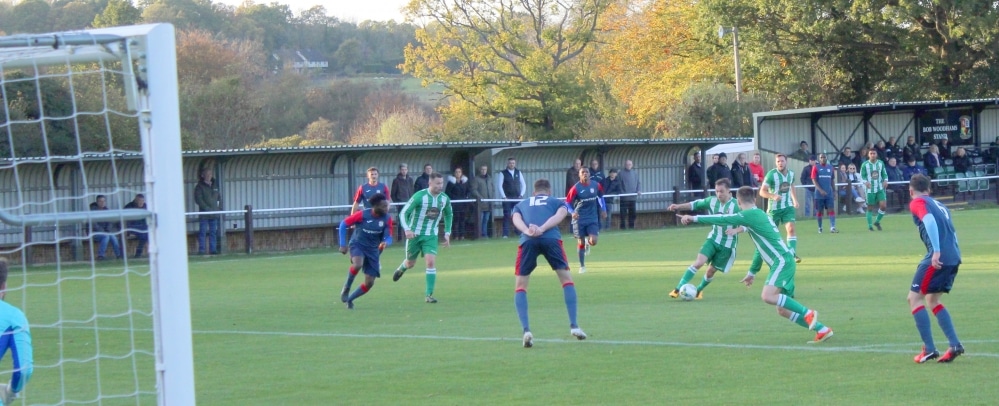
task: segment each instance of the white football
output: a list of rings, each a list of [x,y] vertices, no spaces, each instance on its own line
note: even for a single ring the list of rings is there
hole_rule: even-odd
[[[697,289],[693,284],[689,284],[689,283],[682,286],[679,290],[679,298],[685,301],[691,301],[695,299],[697,294]]]

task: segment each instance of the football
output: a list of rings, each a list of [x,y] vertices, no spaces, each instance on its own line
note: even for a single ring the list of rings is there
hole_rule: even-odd
[[[679,298],[685,301],[691,301],[695,299],[697,294],[697,288],[692,284],[684,284],[679,290]]]

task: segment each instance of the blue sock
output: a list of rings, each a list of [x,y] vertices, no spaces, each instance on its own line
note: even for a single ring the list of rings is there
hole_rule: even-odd
[[[830,223],[832,228],[835,228],[836,226],[836,217],[834,212],[829,216],[830,218]]]
[[[357,269],[353,267],[350,267],[348,273],[347,278],[345,284],[345,290],[350,290],[350,289],[355,278],[358,273]]]
[[[960,346],[960,342],[958,338],[948,311],[942,304],[940,304],[933,309],[934,314],[936,317],[939,325],[948,339],[949,345],[952,347]]]
[[[525,290],[516,290],[515,295],[515,304],[518,315],[523,328],[524,332],[530,331],[529,327],[528,316],[528,307],[527,294]]]
[[[359,288],[354,291],[348,298],[348,302],[354,301],[355,300],[359,297],[367,293],[370,289],[370,287],[363,283],[359,286]]]
[[[585,256],[585,246],[581,245],[579,245],[578,252],[578,256],[580,264],[581,267],[585,266],[584,260]]]
[[[823,226],[823,218],[821,213],[818,213],[817,216],[817,220],[819,229],[821,229]]]
[[[577,294],[573,283],[569,282],[563,286],[565,304],[567,309],[571,328],[577,328]]]
[[[931,329],[931,323],[929,317],[929,315],[924,306],[920,306],[912,312],[917,329],[924,343],[925,348],[927,352],[931,352],[935,350],[935,343],[934,345]]]

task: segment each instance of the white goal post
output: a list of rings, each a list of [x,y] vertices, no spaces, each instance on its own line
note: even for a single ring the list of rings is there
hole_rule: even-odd
[[[174,26],[167,23],[47,34],[28,34],[0,37],[0,88],[4,110],[0,115],[0,235],[12,238],[0,247],[0,256],[11,259],[7,302],[24,310],[34,341],[34,376],[25,388],[25,403],[62,404],[121,402],[143,404],[155,397],[158,405],[195,405],[191,315],[184,208],[184,195]],[[131,224],[144,218],[148,224],[148,255],[125,253],[116,261],[100,261],[106,253],[95,253],[98,238],[119,239],[125,252],[137,235]],[[46,248],[52,253],[44,272],[28,266],[30,252]],[[145,175],[143,184],[126,184],[116,173],[131,167]],[[145,195],[148,210],[122,208],[139,192]],[[66,253],[71,247],[89,246],[90,256],[69,259]],[[97,196],[107,196],[108,210],[87,209]],[[107,235],[88,230],[101,223],[119,226]],[[109,168],[97,167],[88,157],[112,157]],[[108,303],[114,297],[107,285],[122,289],[123,303]],[[89,149],[83,137],[95,138],[101,147]],[[116,134],[119,128],[137,128],[136,134]],[[132,366],[133,371],[113,371],[119,363]],[[75,353],[74,346],[93,348],[93,353]],[[75,152],[56,153],[54,145],[71,150],[75,141]],[[94,297],[77,301],[78,290]],[[61,389],[66,393],[49,396],[50,388]],[[70,111],[68,115],[54,109],[54,104]],[[80,382],[73,381],[75,375],[88,376]],[[85,107],[95,103],[104,103],[96,108]],[[10,370],[0,366],[0,374]]]

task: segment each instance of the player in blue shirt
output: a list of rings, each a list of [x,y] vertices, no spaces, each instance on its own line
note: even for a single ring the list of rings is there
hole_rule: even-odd
[[[339,251],[343,254],[348,253],[348,247],[344,245],[347,238],[347,230],[350,226],[355,228],[349,243],[349,247],[351,263],[346,282],[341,292],[341,301],[345,303],[348,309],[354,309],[354,300],[368,292],[373,286],[376,278],[380,277],[380,266],[379,261],[381,252],[384,248],[392,243],[391,231],[393,227],[393,223],[388,213],[389,203],[385,195],[375,194],[368,202],[372,208],[356,212],[342,221],[339,226]],[[366,280],[352,293],[348,294],[355,277],[362,269]]]
[[[961,262],[961,255],[956,234],[948,209],[930,196],[930,178],[917,174],[912,177],[909,188],[911,199],[909,207],[919,231],[920,236],[927,249],[927,254],[918,265],[907,297],[917,329],[924,343],[923,350],[913,359],[917,363],[923,363],[936,358],[940,362],[951,362],[965,351],[957,336],[949,313],[940,300],[941,294],[950,292]],[[942,355],[935,349],[927,307],[931,308],[949,343],[949,349]]]
[[[33,374],[33,350],[28,322],[23,312],[16,307],[5,302],[0,301],[0,326],[3,330],[0,340],[0,361],[9,350],[13,362],[11,378],[8,384],[0,386],[0,405],[10,405],[17,397]],[[7,287],[8,267],[6,259],[0,258],[0,300],[5,297]]]
[[[584,256],[589,254],[591,246],[597,245],[601,220],[606,218],[606,206],[603,196],[604,192],[600,183],[595,181],[591,182],[590,170],[586,168],[580,168],[578,172],[580,180],[567,192],[566,203],[568,210],[572,217],[572,232],[577,241],[578,253],[580,265],[579,274],[586,273]]]
[[[567,209],[564,203],[555,198],[550,197],[551,185],[547,179],[540,179],[534,182],[534,195],[519,203],[513,208],[511,222],[521,233],[515,269],[516,280],[515,297],[515,306],[524,331],[523,346],[527,348],[533,347],[533,336],[529,328],[528,313],[527,291],[530,275],[537,266],[537,257],[543,255],[557,275],[563,287],[564,299],[569,316],[570,334],[581,341],[588,336],[576,324],[577,296],[558,227],[567,214]]]
[[[373,207],[368,203],[372,197],[376,195],[381,195],[389,200],[389,189],[385,184],[379,181],[379,170],[375,167],[369,167],[367,171],[368,182],[359,186],[354,196],[351,214],[357,212],[359,208],[364,209],[369,209]]]
[[[818,155],[819,163],[813,166],[811,172],[810,177],[815,187],[814,208],[818,223],[818,232],[822,234],[823,228],[823,215],[822,211],[825,210],[829,216],[831,226],[830,233],[838,233],[836,226],[834,191],[836,169],[828,163],[826,155],[823,153]]]

